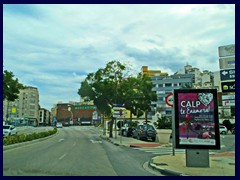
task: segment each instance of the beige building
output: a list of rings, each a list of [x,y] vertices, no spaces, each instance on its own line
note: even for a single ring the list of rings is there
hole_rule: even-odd
[[[44,108],[40,108],[39,113],[39,118],[38,125],[41,126],[51,125],[51,120],[50,122],[51,115],[50,111]]]
[[[215,74],[207,70],[204,70],[202,73],[198,68],[194,68],[190,65],[186,65],[185,67],[184,65],[184,69],[180,70],[174,74],[193,74],[193,87],[197,89],[202,88],[217,88],[219,84],[217,84],[217,87],[215,87],[216,85],[214,82]]]
[[[142,74],[145,74],[149,76],[158,75],[164,76],[168,76],[168,73],[164,73],[159,70],[148,70],[148,66],[142,66]]]
[[[38,124],[39,116],[39,93],[37,88],[29,86],[25,86],[25,88],[20,90],[19,97],[15,101],[11,102],[10,102],[6,100],[4,102],[4,121],[13,121],[14,118],[27,118],[31,119],[31,125],[36,125]]]

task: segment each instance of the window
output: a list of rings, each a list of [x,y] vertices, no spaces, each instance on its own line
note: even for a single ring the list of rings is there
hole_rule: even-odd
[[[172,111],[166,111],[167,116],[168,115],[172,114]]]
[[[158,99],[157,97],[158,101],[165,101],[165,98],[163,97],[158,97]]]
[[[30,103],[35,103],[35,99],[33,98],[31,98],[30,101]]]
[[[171,83],[167,83],[166,82],[165,87],[172,87],[172,84]]]

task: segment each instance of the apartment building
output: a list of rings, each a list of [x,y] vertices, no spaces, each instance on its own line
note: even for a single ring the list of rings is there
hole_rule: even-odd
[[[216,79],[214,78],[219,79],[216,75],[218,75],[218,74],[211,72],[207,70],[205,70],[202,72],[198,69],[200,68],[195,68],[190,65],[187,64],[183,69],[176,72],[175,74],[192,74],[193,76],[193,88],[197,89],[202,88],[215,88],[219,89],[219,83],[216,83],[218,82],[213,79]]]
[[[21,89],[19,94],[19,98],[12,102],[5,100],[4,103],[4,121],[7,121],[14,122],[14,118],[28,118],[29,120],[28,124],[31,125],[35,126],[38,125],[39,115],[39,93],[37,87],[25,86],[24,89]]]
[[[151,76],[152,82],[154,86],[155,87],[151,90],[154,91],[155,91],[157,95],[157,100],[156,102],[152,102],[153,107],[154,105],[155,113],[157,113],[157,112],[164,116],[171,116],[172,114],[172,107],[167,104],[166,101],[166,97],[173,92],[174,89],[187,88],[192,87],[194,76],[193,74],[176,74],[178,75],[165,76],[161,76],[157,75]]]
[[[50,122],[51,115],[50,111],[44,108],[40,108],[39,113],[39,118],[38,125],[41,126],[51,125],[51,120]]]

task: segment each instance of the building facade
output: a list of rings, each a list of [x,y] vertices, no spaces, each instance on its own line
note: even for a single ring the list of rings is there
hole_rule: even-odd
[[[47,126],[51,125],[51,120],[50,122],[51,115],[50,111],[46,109],[42,108],[40,108],[39,113],[39,118],[38,125],[41,126]]]
[[[4,121],[8,121],[13,122],[14,120],[14,118],[28,118],[29,120],[29,125],[37,126],[38,125],[39,115],[39,93],[37,87],[25,86],[24,89],[21,89],[19,95],[18,99],[12,102],[5,100],[4,103]]]
[[[168,73],[164,73],[159,70],[148,70],[148,66],[142,66],[142,74],[149,75],[147,76],[159,75],[164,76],[168,76]]]
[[[97,118],[102,115],[101,114],[101,113],[97,111],[97,110],[96,106],[92,103],[88,102],[77,102],[79,103],[74,102],[71,102],[67,103],[58,103],[56,106],[56,118],[58,122],[66,123],[70,123],[72,125],[92,124],[99,120],[99,121],[102,120]]]
[[[194,76],[193,74],[177,74],[179,75],[163,76],[156,75],[151,77],[154,88],[151,90],[157,93],[157,100],[156,102],[152,102],[152,104],[155,110],[155,115],[157,112],[164,116],[172,116],[172,107],[167,104],[166,102],[166,98],[169,94],[173,93],[173,90],[176,89],[184,88],[188,88],[192,87],[193,80]]]

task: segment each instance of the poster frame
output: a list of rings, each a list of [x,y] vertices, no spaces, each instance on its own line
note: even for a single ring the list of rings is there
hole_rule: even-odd
[[[220,142],[219,123],[218,110],[218,106],[217,89],[175,89],[173,93],[174,95],[174,114],[175,134],[175,148],[184,149],[210,149],[219,150],[221,146],[220,147]],[[215,136],[214,141],[215,139],[215,144],[212,145],[208,144],[187,144],[181,143],[179,142],[183,139],[180,139],[180,114],[179,95],[183,93],[185,94],[194,93],[198,93],[196,94],[203,93],[210,93],[214,96],[211,102],[215,103],[213,105],[214,108],[212,108],[213,112],[210,114],[213,119]],[[195,117],[198,115],[196,114],[191,114],[191,115],[195,120]],[[198,116],[200,114],[199,112]]]

